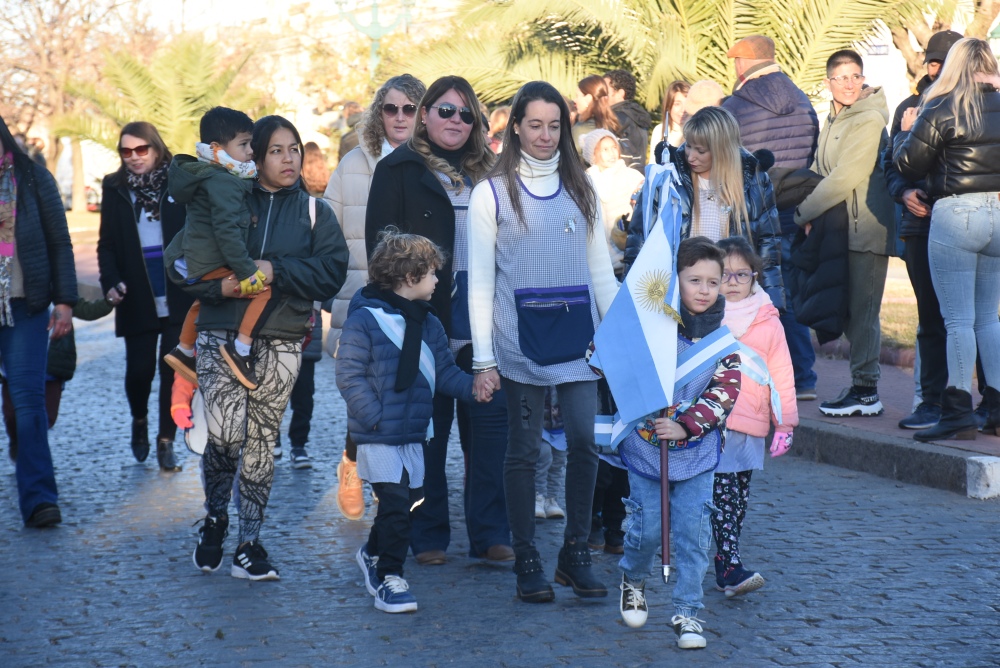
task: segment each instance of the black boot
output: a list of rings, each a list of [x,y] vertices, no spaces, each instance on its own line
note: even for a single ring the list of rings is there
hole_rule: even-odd
[[[942,417],[936,426],[917,432],[913,435],[915,440],[926,442],[954,439],[959,440],[976,440],[977,425],[972,407],[972,398],[969,392],[948,386],[942,394]]]
[[[607,597],[607,588],[597,580],[591,571],[591,554],[586,542],[566,542],[560,551],[555,576],[556,583],[566,586],[571,586],[575,594],[584,598]]]
[[[132,425],[132,433],[131,446],[133,454],[138,462],[144,462],[148,456],[150,447],[148,436],[148,425],[147,418],[133,418]]]
[[[517,555],[513,570],[517,577],[517,595],[523,602],[549,602],[554,600],[554,592],[551,586],[545,578],[538,551],[533,549],[522,554]]]
[[[173,448],[173,440],[161,437],[157,439],[157,459],[160,467],[163,471],[174,472],[182,470],[182,467],[177,464]]]
[[[980,430],[983,434],[1000,435],[1000,391],[988,386],[987,386],[983,394],[983,398],[982,407],[986,409],[987,413],[987,418]]]

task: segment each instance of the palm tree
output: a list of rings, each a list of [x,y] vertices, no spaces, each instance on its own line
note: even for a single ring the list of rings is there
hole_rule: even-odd
[[[249,58],[248,54],[225,66],[217,47],[199,37],[183,37],[156,51],[148,65],[125,51],[106,53],[101,84],[97,86],[80,83],[71,86],[71,93],[87,103],[83,113],[59,116],[52,122],[58,133],[75,138],[90,140],[115,151],[120,130],[128,121],[145,120],[156,126],[171,151],[192,152],[199,137],[199,121],[204,112],[215,106],[223,105],[243,110],[253,117],[265,113],[270,104],[269,96],[250,87],[233,85]]]
[[[581,75],[620,68],[636,73],[640,85],[636,96],[650,108],[656,108],[671,80],[713,79],[725,86],[733,83],[736,75],[725,52],[737,39],[752,34],[766,34],[775,40],[777,61],[797,85],[809,93],[817,93],[824,75],[825,60],[831,52],[872,38],[881,17],[906,5],[926,4],[916,0],[712,0],[466,0],[457,15],[464,17],[447,39],[406,58],[406,68],[429,80],[444,74],[458,74],[467,78],[487,102],[509,99],[522,82],[544,78],[565,92],[573,91]]]

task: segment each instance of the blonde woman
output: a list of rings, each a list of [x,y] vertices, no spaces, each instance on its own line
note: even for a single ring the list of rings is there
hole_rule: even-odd
[[[733,116],[726,110],[712,106],[702,108],[690,117],[683,126],[685,143],[670,155],[681,180],[681,199],[683,220],[681,238],[704,236],[716,241],[731,236],[741,236],[747,239],[764,261],[764,269],[759,281],[779,310],[784,307],[783,286],[780,270],[780,231],[772,184],[766,172],[773,162],[773,156],[767,151],[751,154],[741,146],[739,128]]]
[[[942,415],[938,425],[914,434],[916,440],[975,439],[976,423],[972,410],[971,386],[977,351],[985,372],[984,402],[989,412],[982,432],[994,434],[1000,425],[1000,323],[996,317],[1000,300],[1000,201],[1000,101],[998,63],[987,41],[965,37],[951,48],[938,79],[924,92],[920,107],[905,111],[894,144],[894,162],[901,175],[914,181],[925,177],[925,190],[933,205],[928,243],[931,275],[945,321],[947,344],[948,385],[942,395]]]
[[[391,225],[403,232],[422,235],[434,241],[446,254],[445,265],[437,270],[439,283],[430,301],[448,336],[459,367],[471,372],[472,358],[468,305],[467,215],[472,188],[487,172],[496,158],[489,147],[479,101],[469,82],[458,76],[445,76],[432,83],[418,105],[418,123],[411,139],[375,167],[366,217],[366,246],[370,255],[376,246],[379,232]],[[471,556],[500,562],[513,559],[503,491],[502,467],[506,448],[506,407],[502,394],[488,404],[459,405],[458,418],[462,446],[467,458],[465,509]],[[454,400],[436,396],[433,422],[434,436],[424,447],[425,471],[424,502],[413,512],[411,546],[419,564],[438,565],[445,563],[450,537],[447,481],[445,471],[447,444],[455,411]]]
[[[330,328],[325,346],[331,356],[336,357],[343,325],[351,298],[367,282],[368,268],[365,244],[365,221],[370,189],[376,164],[411,137],[416,123],[417,105],[427,89],[420,80],[406,73],[389,79],[378,90],[359,124],[360,144],[345,155],[330,178],[323,197],[331,204],[342,228],[350,251],[348,274],[344,287],[330,305]],[[347,433],[345,450],[338,468],[338,508],[345,517],[352,520],[361,520],[365,511],[362,483],[356,472],[356,444]]]

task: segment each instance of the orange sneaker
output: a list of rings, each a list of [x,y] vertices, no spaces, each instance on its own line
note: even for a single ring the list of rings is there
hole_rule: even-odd
[[[348,459],[344,453],[336,471],[339,482],[337,494],[337,505],[344,517],[350,520],[359,520],[364,516],[365,508],[363,493],[363,484],[357,473],[357,464]]]

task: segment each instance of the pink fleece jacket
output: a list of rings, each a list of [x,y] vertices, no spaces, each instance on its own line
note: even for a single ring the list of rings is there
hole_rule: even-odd
[[[738,302],[727,302],[727,309],[723,321],[740,341],[757,352],[766,363],[780,397],[783,423],[776,425],[779,431],[790,431],[799,424],[792,364],[783,328],[779,320],[779,313],[763,290],[759,289],[745,300]],[[759,437],[766,437],[773,418],[770,403],[770,391],[744,375],[740,393],[735,406],[727,420],[726,426],[731,430]],[[746,311],[756,304],[760,305],[754,316]],[[751,320],[748,327],[745,320]]]

